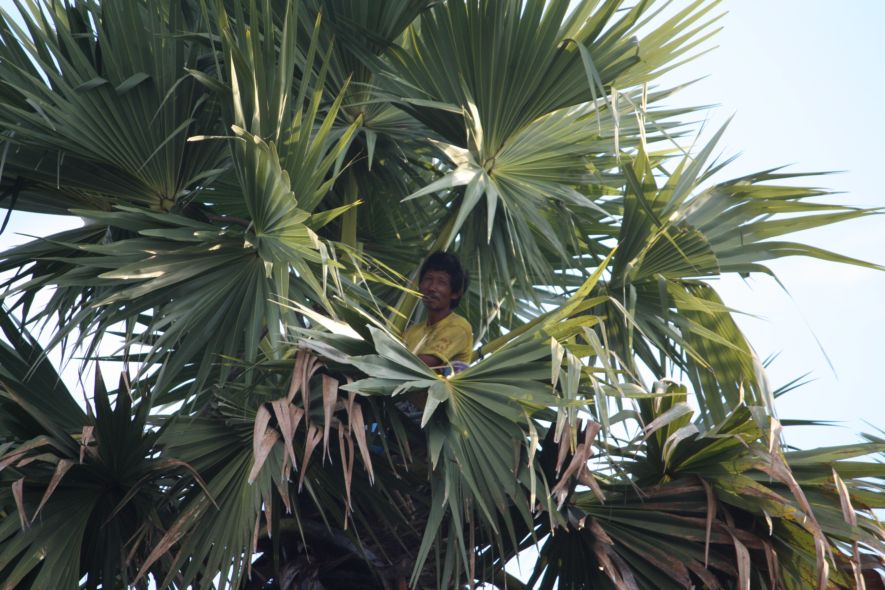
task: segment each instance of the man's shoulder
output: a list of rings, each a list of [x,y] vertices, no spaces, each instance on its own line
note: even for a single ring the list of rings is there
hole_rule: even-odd
[[[447,317],[442,320],[451,326],[468,331],[472,333],[472,327],[468,321],[462,316],[456,313],[452,312]]]
[[[423,333],[426,329],[426,322],[421,322],[413,323],[404,330],[402,334],[403,339],[405,339],[409,336],[418,333]]]

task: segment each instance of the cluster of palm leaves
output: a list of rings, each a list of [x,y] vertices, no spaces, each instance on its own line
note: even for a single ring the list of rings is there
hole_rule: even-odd
[[[804,451],[785,446],[773,399],[762,365],[708,279],[728,273],[770,273],[765,261],[792,255],[870,266],[781,236],[872,213],[819,201],[825,191],[800,187],[777,168],[717,184],[716,139],[692,154],[682,150],[695,109],[670,107],[673,90],[654,87],[655,79],[701,51],[717,22],[716,2],[686,2],[679,10],[646,0],[298,0],[68,0],[18,3],[18,14],[0,14],[0,133],[3,138],[0,207],[33,212],[80,216],[83,227],[34,240],[0,254],[4,293],[0,342],[0,588],[432,588],[492,585],[503,588],[875,588],[885,537],[874,510],[885,507],[885,440],[867,435],[865,443]],[[405,323],[420,316],[412,280],[423,256],[440,248],[457,253],[472,277],[460,311],[474,325],[478,361],[448,378],[428,369],[398,338]],[[108,391],[99,371],[84,408],[62,383],[46,352],[53,348],[87,360],[121,363],[119,386]],[[533,546],[537,551],[528,581],[517,580],[504,566]],[[424,401],[421,417],[404,414],[402,400]],[[45,349],[30,332],[49,325]]]

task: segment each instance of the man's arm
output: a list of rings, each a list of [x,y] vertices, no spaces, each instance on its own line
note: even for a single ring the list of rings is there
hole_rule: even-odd
[[[434,355],[426,354],[419,354],[417,357],[429,367],[436,367],[444,365],[445,363],[442,359]]]
[[[429,367],[441,367],[447,365],[455,358],[462,354],[465,349],[469,349],[473,339],[468,326],[465,330],[466,322],[462,320],[458,322],[450,322],[434,331],[431,338],[424,342],[416,351],[417,356]]]

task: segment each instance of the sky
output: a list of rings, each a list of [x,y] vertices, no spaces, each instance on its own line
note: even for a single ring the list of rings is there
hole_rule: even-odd
[[[841,193],[828,198],[831,202],[871,208],[885,205],[879,175],[885,150],[885,112],[879,104],[885,90],[878,66],[885,54],[879,29],[885,24],[885,2],[878,0],[847,0],[838,4],[827,0],[726,0],[715,10],[728,13],[719,21],[723,27],[711,44],[719,47],[673,73],[665,81],[675,84],[707,76],[675,96],[674,105],[718,104],[708,115],[701,141],[734,116],[719,147],[725,155],[741,154],[719,178],[732,177],[781,165],[790,165],[787,171],[844,171],[808,182]],[[882,434],[885,418],[879,363],[884,361],[885,273],[810,259],[790,258],[770,263],[786,290],[770,278],[724,279],[716,283],[727,304],[746,313],[738,320],[761,359],[778,353],[768,375],[775,387],[807,373],[813,381],[777,400],[777,412],[782,419],[830,420],[840,422],[840,427],[787,428],[786,442],[804,448],[857,441],[859,431]],[[874,217],[796,235],[795,239],[885,265],[885,217]],[[70,226],[71,219],[56,220],[15,213],[6,232],[0,238],[0,249],[23,239],[14,233],[41,235]],[[9,8],[9,0],[0,0],[0,7]]]
[[[837,174],[805,180],[807,184],[841,192],[822,201],[867,208],[885,206],[879,174],[885,154],[885,112],[880,105],[885,89],[878,66],[885,55],[880,29],[885,23],[885,3],[878,0],[849,0],[837,3],[821,0],[727,0],[720,5],[727,11],[715,40],[717,48],[674,74],[683,80],[708,77],[674,97],[679,104],[718,104],[706,123],[706,137],[734,116],[720,145],[726,155],[741,154],[723,173],[730,178],[784,164],[788,171],[843,171]],[[784,287],[767,277],[722,280],[717,287],[728,305],[759,317],[743,316],[738,321],[761,358],[779,354],[767,372],[774,387],[810,372],[810,383],[779,398],[776,408],[781,419],[837,420],[843,427],[786,428],[786,442],[805,448],[858,441],[857,432],[884,433],[885,415],[880,367],[885,349],[882,343],[885,326],[885,272],[803,258],[790,257],[770,263]],[[794,235],[790,238],[885,266],[885,217],[877,216]]]

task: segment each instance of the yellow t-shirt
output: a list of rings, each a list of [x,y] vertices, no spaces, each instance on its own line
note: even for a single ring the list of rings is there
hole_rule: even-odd
[[[470,363],[472,359],[472,352],[473,338],[472,329],[468,321],[455,313],[451,313],[432,326],[427,325],[426,321],[415,324],[408,328],[403,335],[403,340],[409,350],[418,355],[423,354],[436,356],[446,363],[458,361],[465,363]]]

